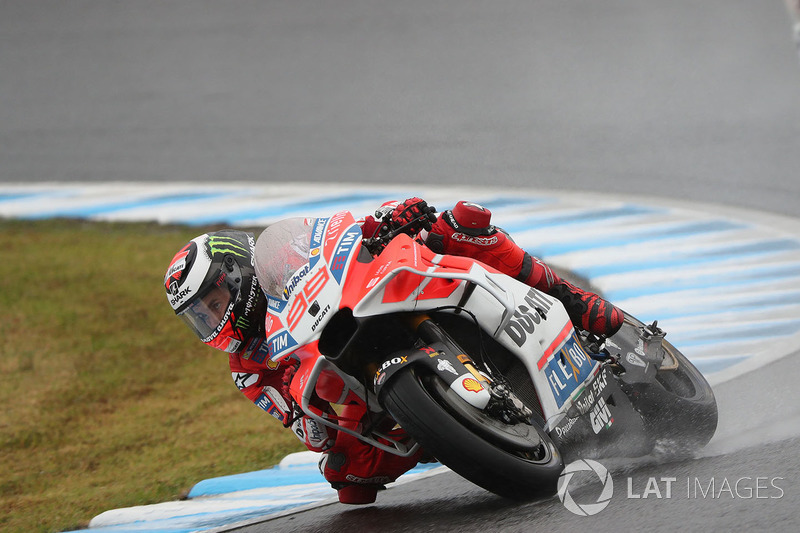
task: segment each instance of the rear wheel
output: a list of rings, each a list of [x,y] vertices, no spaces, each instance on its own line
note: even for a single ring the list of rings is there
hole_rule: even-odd
[[[456,394],[437,376],[420,367],[410,367],[395,376],[385,385],[381,395],[382,404],[401,426],[430,453],[458,474],[478,485],[501,496],[520,499],[548,496],[555,493],[558,478],[563,468],[563,460],[557,448],[537,423],[506,424],[467,403]]]
[[[634,405],[644,418],[648,430],[663,452],[673,455],[689,453],[706,445],[716,432],[718,413],[715,397],[712,389],[700,371],[676,348],[669,341],[663,340],[662,345],[665,351],[665,357],[662,366],[655,375],[655,382],[648,384],[644,387],[636,387],[631,398]],[[630,316],[626,316],[626,323],[623,327],[641,327],[643,323]]]

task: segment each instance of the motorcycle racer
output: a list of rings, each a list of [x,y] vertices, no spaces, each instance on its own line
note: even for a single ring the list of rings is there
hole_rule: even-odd
[[[255,273],[255,239],[253,234],[236,230],[224,230],[198,236],[183,247],[173,258],[164,277],[167,297],[174,311],[204,343],[228,353],[232,379],[243,394],[293,432],[310,450],[323,453],[319,468],[327,481],[335,488],[342,503],[363,504],[374,502],[378,491],[417,464],[424,457],[422,450],[409,457],[400,457],[367,444],[348,434],[318,423],[302,413],[287,390],[297,366],[287,362],[277,363],[270,360],[265,334],[267,299]],[[439,214],[422,199],[415,197],[401,202],[386,202],[371,216],[366,216],[360,222],[365,243],[382,235],[403,232],[425,244],[436,253],[466,256],[554,296],[563,302],[573,323],[598,335],[612,335],[622,324],[623,313],[596,294],[579,288],[560,278],[544,263],[523,250],[502,230],[491,224],[491,211],[477,204],[461,201],[452,209]],[[369,414],[362,404],[348,402],[332,393],[312,406],[318,416],[338,419],[340,424],[357,425]],[[279,265],[290,273],[302,267],[307,260],[308,243],[292,242],[286,249],[269,251],[280,256]],[[385,428],[384,432],[402,436],[402,429]],[[338,414],[330,404],[342,405]]]

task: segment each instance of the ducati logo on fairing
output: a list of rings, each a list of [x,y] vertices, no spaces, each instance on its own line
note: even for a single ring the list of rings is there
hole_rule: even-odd
[[[519,305],[515,311],[514,316],[504,330],[507,335],[511,338],[518,347],[522,347],[526,342],[528,334],[532,334],[535,330],[535,326],[541,323],[542,318],[542,314],[549,312],[551,305],[539,292],[531,288],[525,298],[526,305]]]

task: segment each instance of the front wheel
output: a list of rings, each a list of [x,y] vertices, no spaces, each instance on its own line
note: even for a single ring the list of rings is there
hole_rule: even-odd
[[[505,424],[470,405],[454,393],[440,378],[420,367],[412,366],[396,375],[385,385],[381,395],[382,404],[398,423],[438,460],[466,479],[498,495],[516,499],[527,499],[552,495],[556,492],[558,478],[563,468],[563,459],[555,445],[538,424]]]

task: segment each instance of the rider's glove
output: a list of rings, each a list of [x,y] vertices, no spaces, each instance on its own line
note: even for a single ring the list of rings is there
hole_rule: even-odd
[[[453,209],[443,212],[427,235],[425,243],[435,253],[470,257],[513,277],[518,277],[523,270],[525,263],[525,254],[503,230],[491,224],[491,210],[470,202],[459,201]],[[524,277],[519,279],[527,283]]]
[[[436,210],[433,206],[429,206],[427,202],[418,197],[414,197],[406,200],[400,204],[392,211],[390,220],[392,229],[399,229],[403,232],[413,237],[423,230],[431,230],[432,223],[436,221]]]

